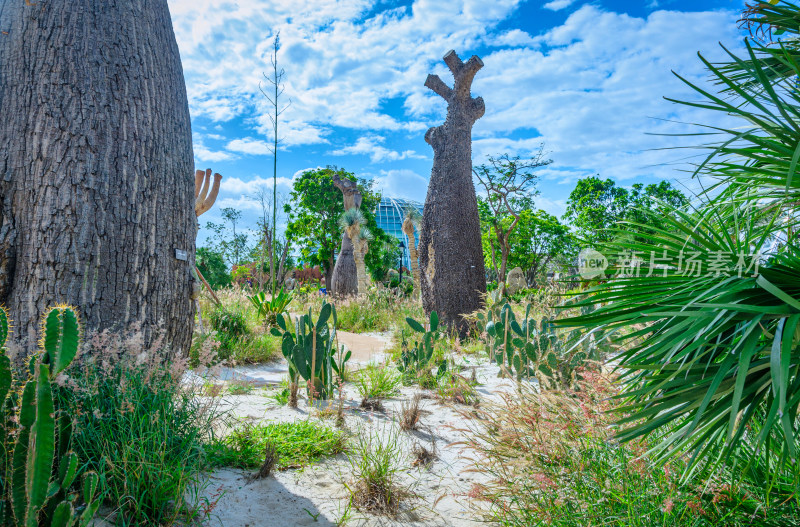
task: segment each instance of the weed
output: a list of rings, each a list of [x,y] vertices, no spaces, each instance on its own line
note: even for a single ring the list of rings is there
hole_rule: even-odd
[[[450,402],[463,405],[474,406],[478,406],[479,402],[478,394],[469,380],[460,375],[454,374],[447,374],[438,378],[438,384],[436,389],[439,399],[446,402]]]
[[[480,409],[482,423],[474,426],[468,446],[478,454],[476,470],[490,477],[489,482],[473,489],[473,503],[485,521],[502,526],[543,526],[610,525],[644,527],[659,525],[681,526],[714,525],[738,526],[751,525],[798,525],[800,511],[794,499],[769,501],[763,482],[751,483],[740,475],[721,474],[709,481],[681,480],[684,461],[659,466],[648,456],[649,444],[637,440],[622,444],[612,440],[612,425],[617,416],[613,404],[617,392],[613,380],[594,372],[583,372],[577,391],[539,390],[522,382],[519,392],[505,395],[502,403]]]
[[[282,356],[280,338],[274,336],[268,333],[254,333],[252,335],[238,339],[229,343],[229,351],[228,360],[238,364],[260,364],[274,361]]]
[[[276,445],[272,440],[267,440],[264,449],[264,460],[261,466],[257,472],[251,476],[250,481],[254,480],[268,478],[279,462],[280,456]]]
[[[358,372],[355,381],[359,394],[363,399],[378,399],[391,397],[399,394],[399,388],[401,384],[401,378],[394,370],[385,365],[380,365],[370,364],[366,367]]]
[[[281,406],[287,405],[289,401],[290,393],[288,386],[287,388],[283,388],[277,391],[270,396]]]
[[[232,395],[246,395],[252,393],[256,386],[251,382],[239,380],[234,380],[228,383],[228,392]]]
[[[413,430],[417,430],[420,423],[422,409],[420,408],[421,398],[422,398],[420,394],[416,394],[408,403],[403,402],[401,408],[400,429],[406,431]]]
[[[299,467],[312,463],[325,456],[334,455],[344,451],[346,439],[342,432],[310,421],[287,422],[253,425],[247,424],[235,429],[227,436],[210,444],[206,448],[211,466],[231,466],[241,468],[255,468],[263,464],[266,445],[269,441],[274,444],[279,460],[276,467],[281,470]]]
[[[374,412],[385,413],[386,411],[385,407],[380,399],[364,398],[361,403],[360,406],[362,409]]]
[[[355,508],[361,511],[393,517],[397,515],[402,502],[413,497],[413,493],[399,482],[402,456],[397,435],[385,429],[384,433],[374,432],[358,434],[348,458],[352,471],[352,480],[346,485],[350,495],[350,501]]]
[[[439,457],[436,453],[435,442],[432,443],[432,448],[429,450],[417,441],[412,448],[412,455],[413,457],[412,466],[416,467],[419,466],[427,467]]]

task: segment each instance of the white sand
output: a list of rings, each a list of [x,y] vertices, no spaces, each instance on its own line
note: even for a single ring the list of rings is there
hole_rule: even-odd
[[[353,517],[346,525],[362,526],[395,525],[420,526],[472,526],[485,525],[474,520],[467,495],[475,482],[484,481],[486,476],[470,471],[471,463],[462,445],[465,435],[459,429],[480,424],[475,421],[467,422],[457,409],[432,399],[424,399],[421,406],[428,412],[423,417],[420,431],[402,432],[396,422],[402,403],[421,390],[415,387],[402,389],[402,396],[384,401],[386,415],[358,410],[359,397],[352,385],[346,387],[346,428],[353,433],[396,434],[404,454],[402,480],[419,497],[405,506],[398,518],[393,519],[352,511]],[[336,525],[346,508],[348,493],[345,485],[350,479],[349,465],[344,454],[303,469],[279,472],[273,477],[248,483],[246,478],[247,472],[233,469],[222,469],[209,474],[210,483],[204,494],[213,502],[222,493],[211,516],[210,524],[230,527]],[[226,395],[222,404],[235,415],[257,422],[317,419],[316,411],[301,400],[298,410],[278,405],[262,388],[248,395]],[[482,400],[495,399],[500,392],[514,390],[513,382],[497,377],[498,367],[484,362],[476,366],[480,385],[477,389]],[[247,377],[258,384],[271,384],[285,374],[285,364],[259,367],[237,368],[226,375],[226,379]],[[438,458],[429,468],[412,467],[410,452],[416,442],[431,450],[434,444]],[[377,354],[381,350],[371,349],[370,354]],[[326,424],[333,427],[333,420],[327,420]]]

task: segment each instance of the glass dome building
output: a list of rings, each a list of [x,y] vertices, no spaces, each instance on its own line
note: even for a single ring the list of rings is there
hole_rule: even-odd
[[[409,240],[402,230],[402,224],[406,209],[411,208],[417,209],[421,214],[423,211],[423,204],[415,201],[398,198],[383,197],[376,209],[376,218],[377,226],[389,234],[402,241],[405,246],[403,253],[403,266],[410,270],[409,249],[408,251]],[[415,242],[418,247],[419,241],[419,232],[415,230]]]

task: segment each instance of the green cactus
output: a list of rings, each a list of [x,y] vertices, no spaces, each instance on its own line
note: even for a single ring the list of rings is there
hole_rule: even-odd
[[[290,379],[292,383],[297,382],[298,375],[314,386],[315,398],[326,400],[333,396],[334,384],[334,372],[339,376],[343,375],[344,365],[351,356],[350,352],[339,354],[339,361],[336,357],[337,353],[333,345],[336,333],[337,320],[335,307],[331,304],[325,302],[315,323],[311,311],[295,320],[294,332],[281,313],[276,318],[276,327],[271,328],[271,333],[282,338],[282,352],[289,364]],[[332,317],[333,321],[332,328],[328,327],[328,320]]]
[[[422,335],[421,341],[415,341],[413,347],[409,347],[404,341],[402,352],[397,364],[398,370],[407,378],[424,371],[430,368],[430,362],[433,356],[436,344],[440,337],[440,333],[438,329],[439,321],[437,313],[434,310],[429,317],[429,326],[427,330],[417,321],[407,316],[406,321],[413,331]],[[441,377],[447,370],[447,363],[445,359],[439,362],[436,377]]]
[[[569,387],[578,379],[577,370],[588,360],[599,360],[607,349],[595,342],[593,335],[574,331],[567,335],[562,332],[558,332],[553,318],[545,316],[538,321],[531,317],[532,304],[527,304],[524,317],[518,320],[509,303],[495,303],[490,306],[485,313],[478,313],[477,318],[478,328],[485,340],[487,354],[501,367],[500,375],[507,373],[515,375],[518,380],[536,378],[542,383],[552,386]]]
[[[79,345],[80,331],[77,315],[72,308],[60,306],[48,310],[43,321],[42,353],[33,357],[30,363],[31,378],[23,384],[20,397],[14,391],[13,368],[4,346],[8,333],[8,315],[4,309],[0,309],[0,408],[4,437],[0,459],[0,516],[3,525],[22,527],[52,526],[56,527],[87,526],[96,513],[99,503],[96,499],[97,475],[91,472],[84,475],[84,502],[80,516],[75,509],[77,492],[72,489],[79,465],[77,456],[68,450],[71,437],[71,418],[55,407],[52,382],[76,357]],[[14,401],[20,402],[18,413],[14,415]],[[8,439],[16,435],[12,452]]]

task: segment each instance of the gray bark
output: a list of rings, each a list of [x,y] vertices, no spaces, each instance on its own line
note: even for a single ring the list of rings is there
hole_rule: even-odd
[[[343,231],[340,251],[335,264],[329,284],[329,289],[332,295],[339,297],[354,295],[358,294],[358,275],[353,244],[347,233]],[[345,178],[341,178],[335,172],[332,177],[334,185],[342,191],[345,211],[354,208],[360,208],[363,198],[357,187],[357,183]]]
[[[195,308],[192,299],[196,221],[194,207],[193,158],[187,98],[180,59],[166,0],[41,0],[30,6],[24,0],[0,0],[0,143],[0,300],[10,309],[14,322],[14,341],[32,348],[43,311],[56,303],[69,303],[80,309],[85,330],[142,331],[148,348],[158,336],[177,353],[189,351]],[[176,259],[176,248],[187,252],[186,261]]]
[[[424,84],[448,102],[447,116],[444,125],[428,129],[425,139],[434,149],[434,159],[420,232],[419,255],[423,306],[426,312],[436,311],[442,322],[464,334],[468,327],[462,316],[482,307],[482,296],[486,291],[485,272],[476,195],[472,180],[471,131],[474,122],[484,114],[485,108],[482,98],[471,98],[470,91],[472,80],[484,63],[475,55],[464,64],[452,49],[443,57],[454,77],[454,88],[449,88],[437,75],[429,75]]]

